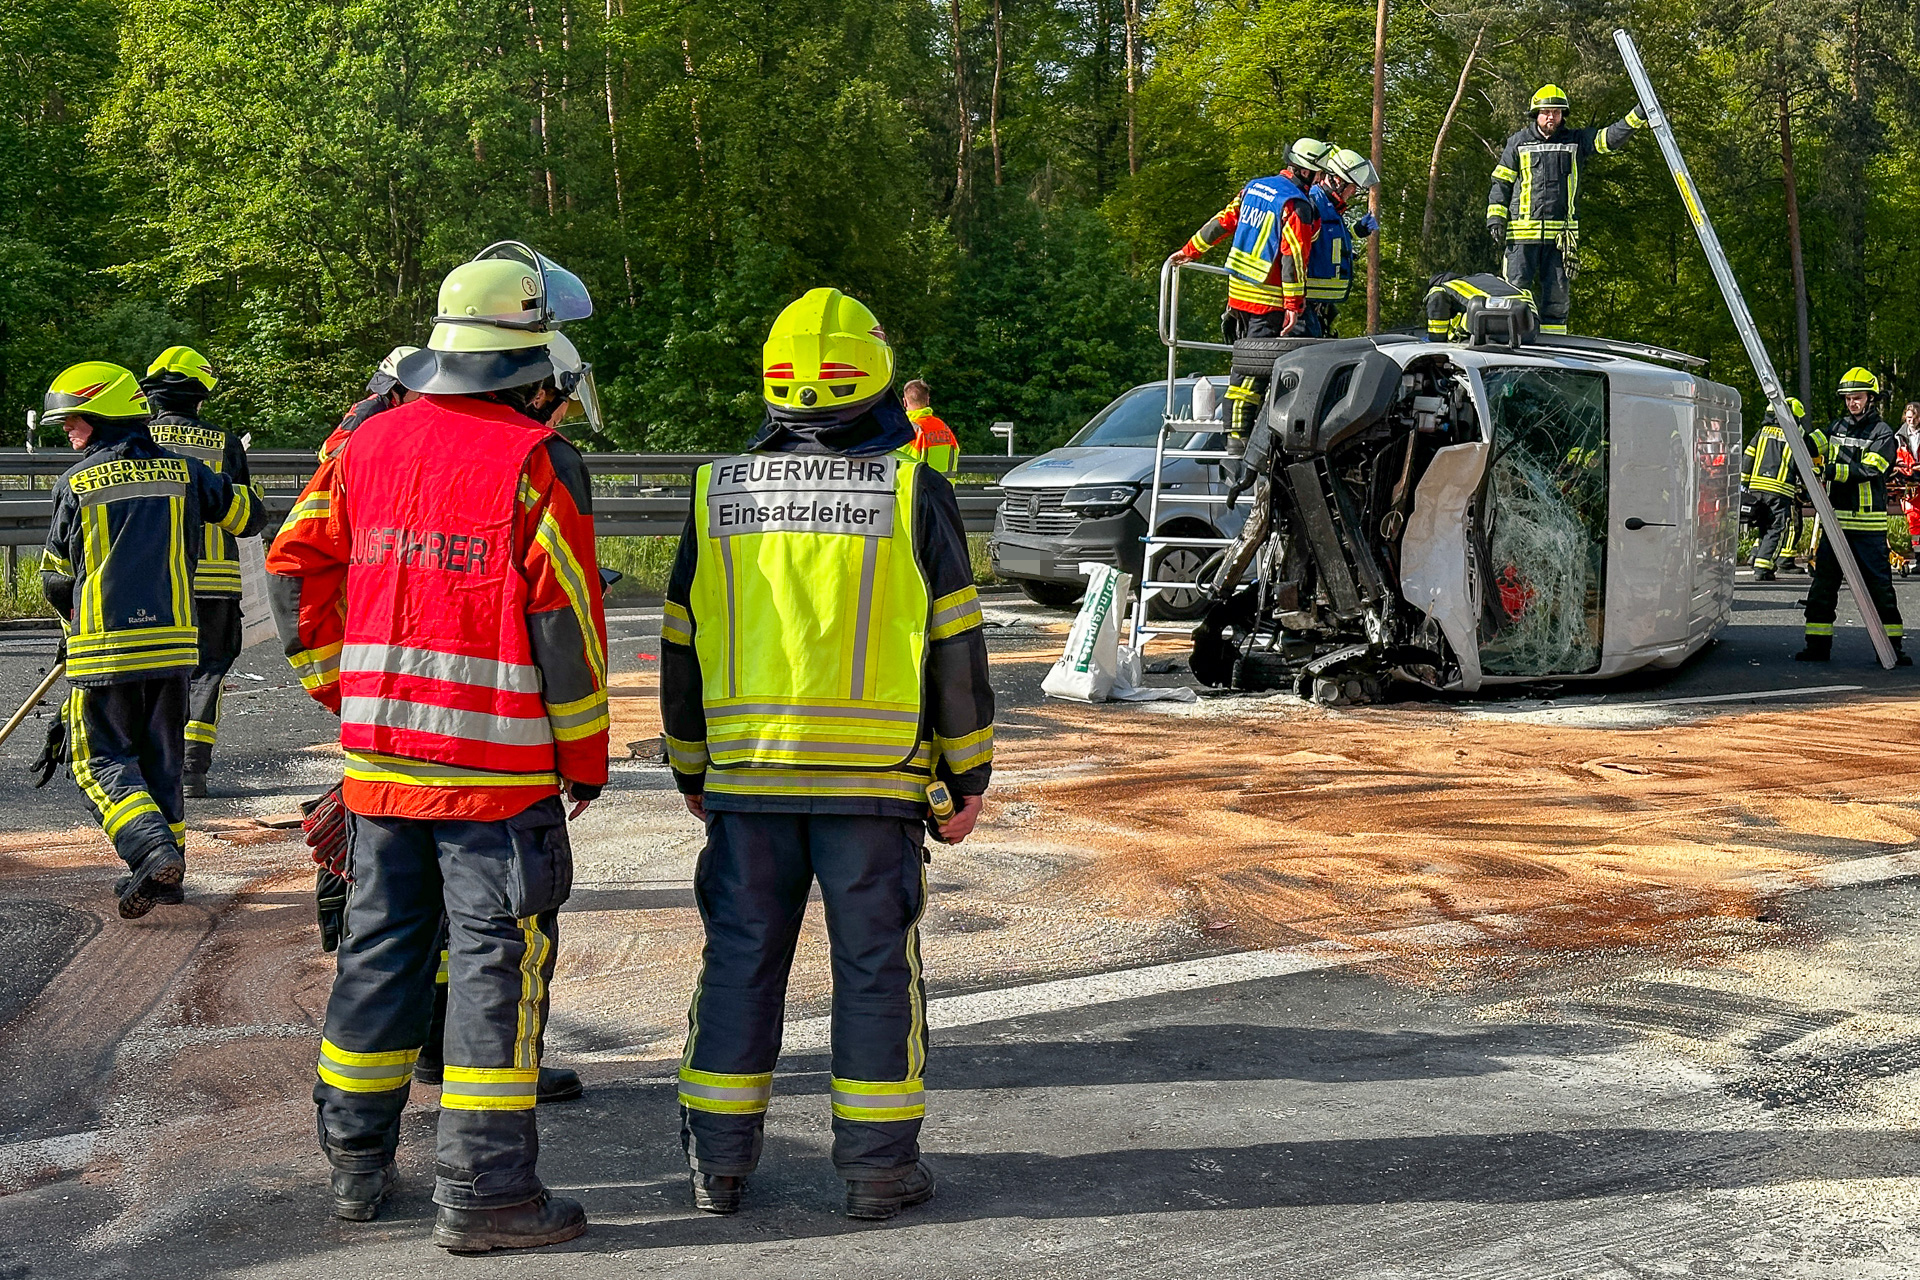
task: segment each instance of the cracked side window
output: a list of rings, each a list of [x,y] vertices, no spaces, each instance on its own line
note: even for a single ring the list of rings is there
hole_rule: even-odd
[[[1495,367],[1481,374],[1491,415],[1492,454],[1477,537],[1484,566],[1479,641],[1483,669],[1488,675],[1533,676],[1586,673],[1599,667],[1603,634],[1608,503],[1607,382],[1603,374],[1581,370]]]

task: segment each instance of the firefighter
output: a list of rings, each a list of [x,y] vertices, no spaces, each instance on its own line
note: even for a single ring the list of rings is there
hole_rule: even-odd
[[[813,881],[820,883],[832,956],[832,1160],[846,1184],[849,1216],[884,1219],[933,1196],[933,1176],[920,1158],[927,1034],[918,924],[926,903],[924,843],[935,798],[957,802],[934,830],[948,844],[965,839],[977,821],[992,767],[993,705],[981,619],[958,503],[944,476],[895,453],[913,434],[891,387],[895,356],[871,311],[833,288],[815,288],[779,315],[762,350],[766,420],[746,455],[702,466],[663,608],[661,702],[669,761],[690,813],[706,822],[707,842],[694,876],[707,939],[679,1076],[682,1131],[696,1208],[732,1214],[761,1155],[791,961]]]
[[[1894,429],[1880,417],[1874,405],[1881,387],[1876,376],[1864,368],[1855,366],[1843,376],[1838,387],[1846,412],[1827,429],[1809,431],[1810,442],[1822,456],[1821,477],[1871,598],[1902,667],[1913,663],[1903,649],[1903,628],[1892,581],[1887,542],[1886,478],[1898,450]],[[1816,552],[1806,604],[1805,648],[1794,656],[1801,661],[1830,661],[1841,570],[1829,540],[1822,540]]]
[[[129,871],[114,885],[121,917],[138,919],[159,902],[179,903],[185,863],[182,779],[190,676],[200,658],[193,586],[206,542],[201,528],[212,523],[226,535],[245,536],[260,530],[266,514],[250,490],[202,463],[163,451],[148,433],[148,405],[131,370],[96,360],[72,366],[55,379],[45,397],[42,421],[59,425],[82,458],[55,483],[50,530],[41,565],[44,594],[64,622],[66,674],[73,691],[60,720],[73,777]]]
[[[189,798],[207,797],[206,780],[217,735],[224,681],[242,649],[241,574],[235,537],[212,522],[205,527],[202,554],[193,578],[199,657],[190,681],[182,793]],[[152,414],[148,430],[156,443],[170,452],[197,460],[251,491],[256,507],[264,498],[252,485],[245,447],[237,434],[200,419],[199,410],[219,381],[208,359],[188,346],[172,346],[153,361],[140,385]]]
[[[1224,210],[1212,217],[1171,260],[1194,261],[1225,236],[1233,237],[1227,261],[1228,301],[1222,324],[1224,340],[1314,336],[1305,293],[1308,267],[1320,228],[1320,214],[1309,191],[1334,149],[1327,142],[1301,137],[1288,149],[1286,165],[1278,174],[1249,181]],[[1266,389],[1268,378],[1240,375],[1229,386],[1228,452],[1240,456]]]
[[[1489,273],[1466,275],[1448,272],[1437,274],[1430,279],[1426,299],[1426,342],[1458,342],[1467,339],[1466,317],[1469,305],[1476,298],[1498,298],[1517,297],[1532,305],[1532,296],[1527,290],[1515,287],[1499,276]]]
[[[410,345],[395,346],[380,362],[365,388],[365,396],[351,407],[318,451],[319,460],[324,463],[335,453],[349,435],[369,418],[417,397],[400,384],[398,374],[399,363],[420,349]]]
[[[1307,306],[1314,331],[1321,336],[1332,336],[1339,306],[1350,296],[1353,282],[1354,239],[1370,237],[1378,228],[1377,216],[1368,211],[1348,226],[1347,205],[1356,195],[1378,185],[1378,176],[1370,162],[1355,151],[1338,148],[1326,157],[1324,171],[1310,190],[1319,219],[1320,231],[1309,256],[1306,281]]]
[[[930,387],[924,380],[915,379],[905,384],[901,392],[907,416],[915,431],[915,438],[901,455],[924,463],[943,475],[951,477],[958,468],[959,444],[955,435],[945,422],[935,415],[930,406]]]
[[[1564,122],[1571,105],[1563,88],[1549,83],[1535,92],[1529,108],[1532,121],[1510,137],[1493,172],[1487,215],[1488,233],[1504,255],[1504,276],[1511,284],[1532,292],[1539,310],[1543,333],[1566,334],[1570,302],[1569,281],[1577,269],[1578,225],[1577,206],[1581,159],[1618,150],[1636,130],[1646,127],[1646,118],[1637,106],[1622,120],[1603,128],[1568,129]]]
[[[1742,473],[1742,486],[1747,490],[1757,536],[1753,559],[1756,581],[1775,581],[1780,563],[1779,550],[1797,514],[1795,466],[1774,410],[1769,406],[1760,431],[1744,451],[1746,460]],[[1788,398],[1788,405],[1798,424],[1804,422],[1805,408],[1797,398]]]
[[[576,394],[594,422],[591,373],[559,325],[591,315],[591,301],[579,279],[515,241],[493,246],[445,277],[429,346],[398,362],[397,381],[421,398],[366,418],[310,482],[269,555],[270,596],[290,661],[316,700],[340,713],[352,882],[314,1090],[322,1145],[331,1164],[335,1216],[372,1219],[391,1190],[402,1108],[430,1029],[444,918],[449,982],[437,1154],[433,1243],[458,1253],[559,1243],[586,1230],[580,1205],[548,1194],[537,1173],[536,1099],[559,909],[573,879],[563,793],[581,813],[607,781],[606,641],[586,470],[578,452],[555,430]]]

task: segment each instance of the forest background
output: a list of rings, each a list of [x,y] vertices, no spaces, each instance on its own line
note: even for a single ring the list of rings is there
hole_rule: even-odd
[[[990,449],[989,423],[1014,420],[1023,452],[1057,443],[1118,391],[1162,372],[1153,303],[1160,261],[1301,133],[1369,150],[1376,5],[1368,0],[348,0],[12,0],[0,10],[0,60],[11,86],[0,106],[0,444],[15,444],[52,373],[83,357],[140,366],[176,340],[206,350],[225,376],[208,415],[272,447],[320,440],[391,344],[422,341],[442,274],[495,238],[524,238],[587,278],[600,312],[573,334],[598,369],[610,423],[598,447],[667,450],[735,448],[759,421],[758,347],[772,315],[806,288],[831,283],[869,302],[899,346],[901,376],[925,376],[969,451]],[[1576,125],[1612,122],[1633,104],[1609,31],[1635,32],[1784,378],[1823,417],[1845,367],[1875,367],[1898,399],[1920,395],[1920,304],[1911,252],[1920,236],[1920,3],[1849,0],[1391,0],[1387,43],[1381,250],[1382,324],[1411,323],[1432,271],[1494,268],[1484,220],[1489,173],[1535,86],[1553,80],[1571,90]],[[1637,135],[1625,151],[1582,166],[1583,272],[1575,284],[1574,330],[1692,350],[1753,399],[1753,379],[1651,137]],[[1795,242],[1804,249],[1806,358],[1796,331]],[[1364,279],[1341,317],[1345,334],[1364,327]],[[1200,299],[1192,331],[1210,328],[1218,299]]]

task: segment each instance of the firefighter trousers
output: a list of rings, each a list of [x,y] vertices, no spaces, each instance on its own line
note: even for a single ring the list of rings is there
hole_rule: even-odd
[[[96,820],[130,868],[157,846],[170,844],[183,849],[185,828],[182,786],[183,732],[187,711],[188,677],[185,672],[95,687],[74,687],[65,710],[71,749],[71,772]]]
[[[394,1158],[414,1064],[430,1034],[444,915],[448,974],[444,1077],[438,1131],[435,1202],[454,1209],[493,1208],[522,1203],[541,1193],[535,1111],[539,1063],[557,942],[557,910],[571,892],[572,862],[561,802],[548,797],[513,818],[491,822],[351,817],[349,865],[352,881],[314,1090],[321,1145],[335,1169],[374,1172]]]
[[[1795,509],[1793,499],[1789,496],[1756,489],[1752,493],[1753,525],[1758,536],[1753,555],[1753,567],[1757,570],[1773,570],[1780,564],[1780,548],[1790,529]]]
[[[190,679],[189,714],[185,729],[185,772],[205,774],[209,769],[218,727],[224,681],[241,652],[242,620],[238,596],[197,597],[195,605],[198,622],[198,661]]]
[[[1902,619],[1896,602],[1885,532],[1845,530],[1845,535],[1861,571],[1868,594],[1889,637],[1900,648],[1903,635]],[[1815,553],[1805,612],[1806,635],[1810,637],[1832,637],[1838,597],[1843,581],[1840,565],[1828,539],[1823,538]]]
[[[1267,392],[1271,376],[1237,375],[1231,381],[1225,396],[1229,406],[1228,426],[1231,433],[1244,439],[1250,435]],[[1281,337],[1289,319],[1288,313],[1281,311],[1255,313],[1229,307],[1222,317],[1223,338],[1230,343],[1246,339]],[[1311,311],[1304,313],[1300,336],[1320,336],[1308,331],[1314,323]]]
[[[832,980],[830,1079],[834,1165],[847,1178],[912,1166],[919,1157],[918,1137],[925,1111],[923,1074],[927,1042],[918,924],[925,902],[924,824],[916,820],[873,816],[717,812],[709,816],[707,845],[698,862],[694,887],[706,934],[701,977],[689,1013],[689,1035],[679,1072],[683,1146],[693,1170],[743,1177],[757,1166],[782,1034],[788,978],[812,883],[820,884],[831,954]]]
[[[1539,315],[1541,331],[1548,334],[1566,334],[1570,308],[1570,283],[1562,251],[1555,241],[1524,242],[1516,241],[1507,244],[1503,275],[1508,284],[1530,291]]]

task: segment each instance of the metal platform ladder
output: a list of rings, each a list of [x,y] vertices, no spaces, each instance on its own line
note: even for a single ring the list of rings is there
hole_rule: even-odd
[[[1144,654],[1146,644],[1155,636],[1175,629],[1150,625],[1147,606],[1160,592],[1192,589],[1196,583],[1166,581],[1155,578],[1156,558],[1167,548],[1186,547],[1216,551],[1232,545],[1232,539],[1161,535],[1161,513],[1168,460],[1224,461],[1230,456],[1225,449],[1168,448],[1169,434],[1188,435],[1225,431],[1221,422],[1176,416],[1179,353],[1183,350],[1202,350],[1232,354],[1230,343],[1181,339],[1178,333],[1181,270],[1227,276],[1225,268],[1193,261],[1168,259],[1161,269],[1158,319],[1160,339],[1167,348],[1166,404],[1156,442],[1142,574],[1131,617],[1130,643],[1135,652]],[[1225,493],[1193,493],[1182,491],[1176,496],[1181,504],[1225,506]]]

